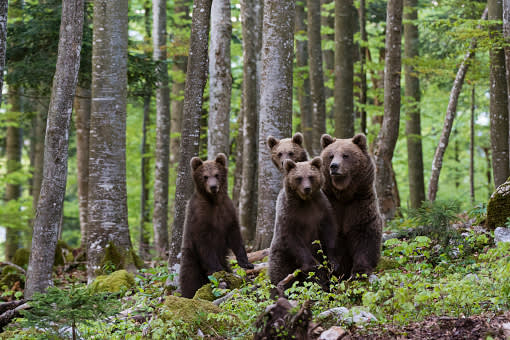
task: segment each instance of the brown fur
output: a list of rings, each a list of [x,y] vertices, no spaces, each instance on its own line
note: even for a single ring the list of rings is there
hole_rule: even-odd
[[[365,135],[359,134],[350,139],[337,139],[325,134],[321,138],[323,169],[325,180],[322,188],[332,206],[336,217],[339,230],[337,240],[336,252],[337,260],[340,264],[340,269],[337,274],[344,278],[357,274],[370,274],[375,268],[380,257],[382,230],[383,222],[379,211],[374,184],[375,167],[372,159],[367,150],[367,143]]]
[[[327,256],[333,252],[335,244],[336,226],[333,213],[326,197],[320,188],[322,183],[321,166],[322,162],[320,158],[316,157],[312,161],[295,163],[291,160],[284,160],[284,188],[280,193],[277,205],[275,228],[269,256],[269,275],[272,283],[277,284],[289,274],[293,273],[296,269],[300,269],[304,272],[312,271],[317,269],[317,264],[323,261],[322,255],[316,252],[321,248],[312,242],[319,239]]]
[[[307,161],[308,157],[306,152],[303,146],[303,135],[299,132],[294,134],[292,138],[286,138],[279,140],[271,136],[267,137],[267,144],[271,151],[272,160],[276,167],[283,173],[283,163],[286,159],[290,159],[296,162],[300,162]]]
[[[227,160],[225,155],[220,152],[215,159],[203,162],[196,156],[191,161],[191,165],[195,191],[187,206],[182,245],[182,254],[179,279],[182,295],[187,298],[192,298],[197,289],[208,282],[208,276],[215,272],[224,270],[230,271],[227,259],[227,252],[229,248],[233,251],[240,266],[246,268],[254,268],[248,260],[241,236],[237,214],[232,202],[227,193]]]

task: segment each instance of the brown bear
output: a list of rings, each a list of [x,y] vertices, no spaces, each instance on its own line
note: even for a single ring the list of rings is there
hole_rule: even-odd
[[[323,261],[323,257],[318,251],[321,247],[313,241],[320,240],[323,251],[329,256],[333,253],[335,245],[336,225],[333,212],[327,198],[321,190],[322,181],[321,169],[322,161],[320,157],[316,157],[312,161],[296,163],[290,159],[284,160],[284,187],[279,196],[276,211],[275,229],[270,249],[268,274],[272,283],[276,285],[289,274],[293,273],[296,269],[300,269],[304,272],[317,271],[317,265]]]
[[[322,188],[329,200],[336,216],[338,228],[338,234],[336,248],[336,258],[340,266],[337,274],[341,278],[346,279],[357,274],[370,274],[376,266],[380,257],[383,220],[379,211],[375,187],[375,167],[372,158],[368,153],[366,135],[358,134],[352,138],[346,139],[336,139],[324,133],[321,139],[324,182]]]
[[[237,214],[233,204],[227,193],[227,157],[220,152],[214,160],[203,161],[196,156],[191,159],[192,176],[194,181],[195,191],[187,205],[181,252],[182,253],[179,280],[182,295],[187,298],[193,297],[197,289],[209,282],[208,276],[218,271],[230,271],[227,259],[228,248],[232,250],[235,255],[239,265],[244,268],[251,269],[255,267],[248,260],[241,236]]]
[[[273,162],[278,169],[283,173],[283,163],[285,159],[291,159],[295,162],[302,162],[308,160],[308,156],[303,146],[303,135],[297,131],[291,138],[286,138],[279,140],[271,136],[268,137],[266,142],[271,151],[271,157]]]

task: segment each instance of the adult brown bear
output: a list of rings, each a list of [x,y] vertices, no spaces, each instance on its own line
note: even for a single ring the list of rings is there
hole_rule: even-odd
[[[345,279],[357,274],[370,274],[376,266],[380,257],[383,220],[380,214],[375,189],[375,167],[372,159],[368,152],[366,135],[360,134],[348,139],[337,139],[325,134],[321,138],[323,169],[325,180],[322,188],[333,208],[339,229],[336,248],[336,256],[341,268],[337,273],[340,277]]]
[[[192,174],[195,187],[195,191],[187,205],[182,244],[182,254],[179,279],[182,296],[189,298],[193,297],[197,289],[208,282],[208,275],[218,271],[230,271],[227,259],[228,248],[233,251],[240,266],[249,269],[254,267],[248,260],[241,236],[237,214],[233,204],[227,193],[227,157],[220,152],[214,160],[202,161],[198,156],[191,159]]]

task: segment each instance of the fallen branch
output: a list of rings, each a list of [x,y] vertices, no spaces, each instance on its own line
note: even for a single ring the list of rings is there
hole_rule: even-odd
[[[17,301],[14,301],[14,303],[6,303],[11,305],[9,305],[9,310],[8,310],[4,312],[0,315],[0,332],[3,332],[3,328],[9,324],[13,319],[20,316],[20,311],[26,309],[31,308],[27,301],[28,300],[21,300]],[[6,307],[3,306],[7,304],[2,304],[2,307]]]
[[[279,296],[282,297],[284,296],[285,285],[286,285],[296,278],[296,274],[295,276],[294,273],[292,273],[288,275],[282,280],[278,283],[276,288]]]
[[[14,267],[21,272],[21,273],[26,274],[26,271],[21,267],[13,263],[6,261],[2,261],[1,263],[0,261],[0,265],[6,265]]]

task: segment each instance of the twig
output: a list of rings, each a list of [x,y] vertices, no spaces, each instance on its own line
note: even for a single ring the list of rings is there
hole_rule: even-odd
[[[297,277],[293,274],[295,273],[288,274],[285,278],[278,283],[276,288],[278,292],[279,296],[284,296],[285,285],[292,281],[292,280],[296,278]]]
[[[26,274],[26,271],[21,267],[13,263],[6,261],[2,261],[1,263],[0,261],[0,265],[7,265],[15,267],[16,269],[20,271],[24,274]]]

